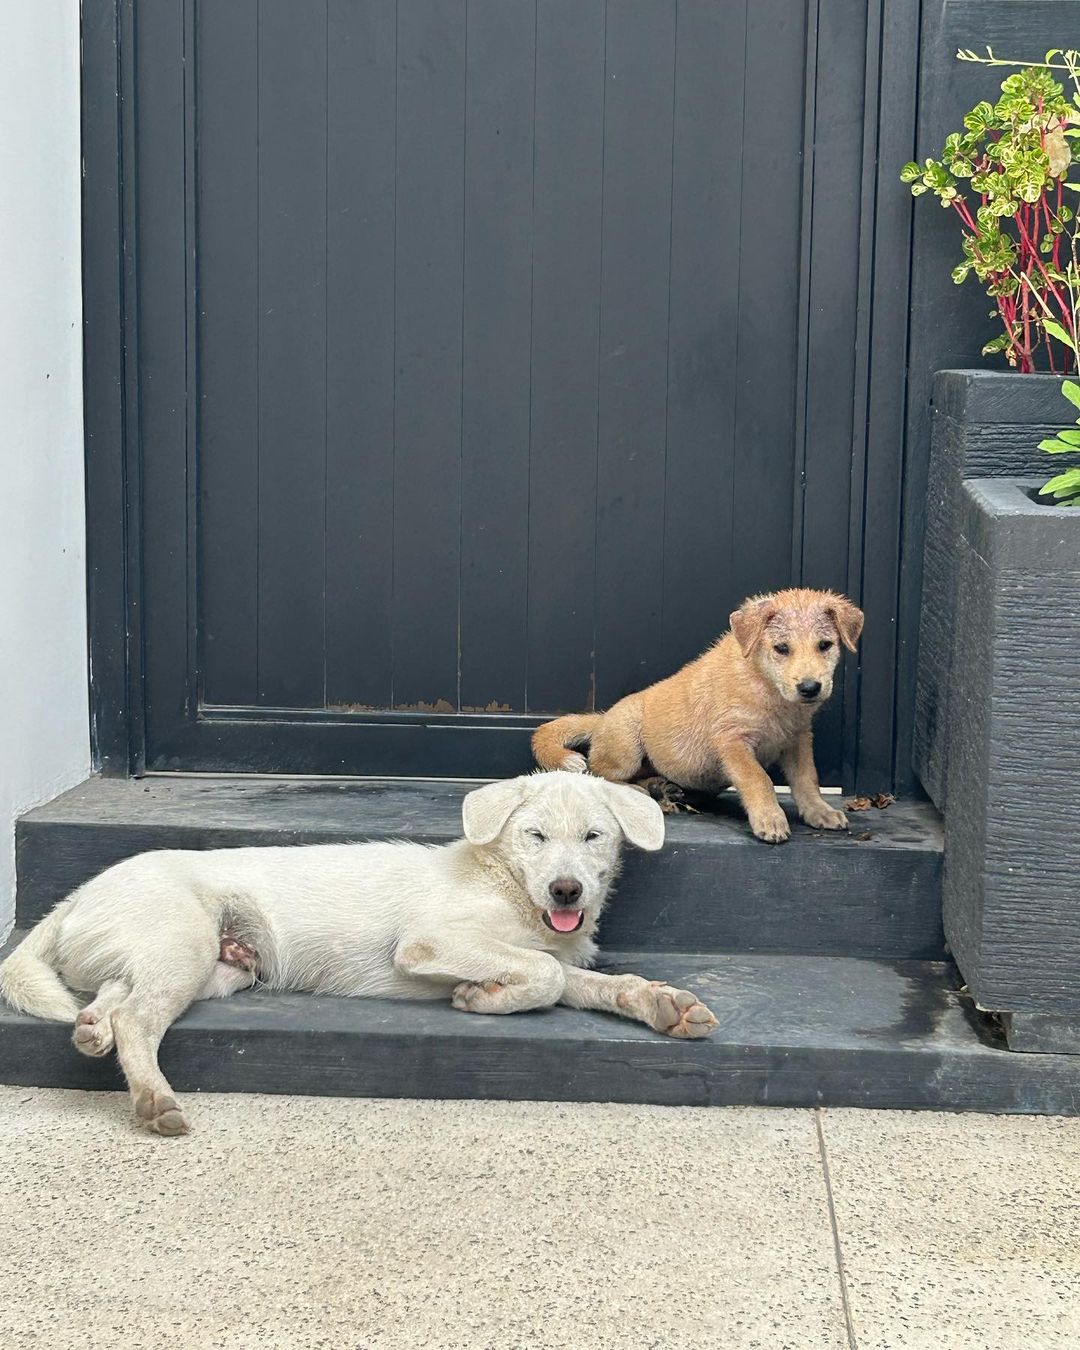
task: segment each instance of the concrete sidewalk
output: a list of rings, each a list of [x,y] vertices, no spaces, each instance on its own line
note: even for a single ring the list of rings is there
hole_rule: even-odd
[[[0,1345],[38,1350],[153,1346],[439,1350],[600,1350],[876,1347],[1045,1348],[1080,1346],[1080,1120],[860,1112],[188,1096],[197,1132],[179,1141],[142,1136],[128,1121],[126,1099],[112,1095],[0,1087]]]

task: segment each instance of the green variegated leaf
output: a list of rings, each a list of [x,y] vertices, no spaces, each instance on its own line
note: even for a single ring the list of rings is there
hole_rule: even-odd
[[[1064,380],[1062,386],[1061,391],[1064,397],[1070,401],[1074,406],[1080,409],[1080,385],[1070,380]]]

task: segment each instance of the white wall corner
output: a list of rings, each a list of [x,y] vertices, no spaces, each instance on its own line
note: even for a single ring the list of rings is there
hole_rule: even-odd
[[[10,929],[14,905],[14,823],[19,814],[81,780],[90,770],[87,682],[84,479],[81,371],[80,125],[79,0],[5,6],[0,62],[0,171],[0,294],[0,614],[4,654],[0,666],[0,935]]]

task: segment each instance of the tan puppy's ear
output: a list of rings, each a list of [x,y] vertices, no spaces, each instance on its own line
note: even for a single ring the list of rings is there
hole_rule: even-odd
[[[749,657],[757,647],[763,635],[765,627],[776,612],[772,596],[764,596],[746,600],[741,607],[730,615],[729,624],[744,657]]]
[[[644,851],[657,851],[663,846],[665,835],[665,825],[663,813],[655,800],[643,791],[631,786],[604,781],[604,791],[610,809],[628,842]]]
[[[835,604],[829,605],[827,612],[833,620],[844,645],[850,651],[855,651],[857,642],[864,626],[864,613],[849,600],[841,596]]]
[[[474,790],[463,799],[462,816],[465,838],[473,844],[482,845],[490,844],[499,836],[513,812],[521,803],[524,797],[527,778],[521,777],[492,783]]]

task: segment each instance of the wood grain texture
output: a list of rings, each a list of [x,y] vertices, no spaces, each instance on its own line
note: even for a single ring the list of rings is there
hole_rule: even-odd
[[[537,8],[535,96],[528,567],[527,708],[539,712],[580,710],[595,702],[593,671],[595,610],[594,552],[597,487],[597,390],[601,244],[601,193],[604,144],[605,0],[553,0]]]
[[[907,350],[903,498],[897,626],[897,765],[900,791],[908,790],[907,774],[912,763],[912,736],[921,719],[916,700],[927,491],[934,375],[937,371],[963,369],[973,375],[1010,379],[1003,358],[984,358],[979,349],[1001,329],[989,315],[991,306],[975,279],[953,288],[948,273],[961,260],[960,239],[953,213],[930,209],[926,202],[904,203],[909,212],[914,205],[911,244],[910,339]],[[961,127],[967,111],[996,90],[995,71],[954,59],[958,48],[1041,53],[1062,43],[1061,34],[1077,32],[1075,0],[949,0],[921,6],[921,37],[919,61],[918,133],[913,153],[893,157],[891,193],[897,190],[895,175],[904,159],[922,160],[939,154],[946,136]],[[894,274],[897,252],[887,255],[885,266]],[[1018,396],[1030,377],[1022,376],[1013,386]],[[899,4],[893,10],[913,10],[916,6]]]
[[[946,932],[958,963],[979,1005],[997,1010],[1064,1015],[1080,1015],[1080,915],[1076,903],[1076,850],[1071,846],[1075,797],[1080,783],[1080,743],[1068,723],[1074,701],[1080,629],[1080,515],[1035,503],[1027,495],[1041,480],[967,482],[962,494],[958,551],[960,595],[950,712],[944,911]]]
[[[327,163],[326,540],[325,569],[326,658],[326,705],[390,706],[392,668],[395,333],[396,8],[382,0],[328,0]]]
[[[1023,1013],[1005,1013],[1001,1018],[1008,1046],[1012,1051],[1041,1054],[1080,1054],[1080,1015],[1055,1015]]]
[[[954,688],[954,653],[959,589],[957,567],[962,485],[966,479],[1034,475],[1046,469],[1047,457],[1037,449],[1039,441],[1050,434],[1068,406],[1060,392],[1061,379],[980,372],[940,372],[935,379],[932,442],[925,512],[925,536],[912,761],[924,787],[937,806],[944,811],[947,797],[950,690]]]
[[[721,1024],[714,1038],[683,1043],[613,1016],[561,1008],[507,1017],[469,1016],[438,1004],[254,992],[196,1004],[166,1034],[161,1049],[161,1066],[177,1091],[480,1099],[632,1102],[680,1105],[848,1106],[1075,1114],[1080,1100],[1080,1057],[1064,1055],[1032,1056],[1008,1054],[992,1030],[955,992],[956,973],[948,964],[882,963],[831,958],[671,955],[610,950],[603,967],[613,973],[626,970],[691,988],[712,1007]],[[69,1028],[0,1010],[0,1082],[91,1089],[119,1089],[122,1085],[114,1059],[92,1060],[72,1050]]]
[[[395,313],[396,319],[393,544],[393,635],[394,669],[392,707],[424,706],[448,712],[458,707],[461,529],[463,242],[465,128],[466,0],[415,0],[397,7],[397,115]]]
[[[91,194],[110,123],[90,116],[96,97],[124,122],[121,174],[88,218],[124,264],[123,296],[98,250],[88,291],[93,314],[114,313],[112,332],[88,331],[88,369],[125,386],[115,408],[88,381],[89,435],[126,435],[122,466],[93,444],[91,498],[113,512],[107,549],[127,597],[112,605],[91,580],[102,634],[94,664],[110,688],[94,705],[138,767],[274,771],[488,773],[529,763],[517,721],[500,746],[471,708],[511,718],[591,707],[671,671],[715,636],[746,591],[803,577],[858,590],[863,502],[881,545],[876,679],[835,699],[818,734],[827,778],[854,772],[860,725],[877,748],[891,741],[890,627],[898,509],[890,483],[863,494],[857,409],[869,374],[867,270],[876,198],[879,76],[914,84],[914,60],[889,65],[877,31],[900,3],[709,0],[241,0],[220,7],[164,0],[144,16],[121,4],[128,39],[91,25],[85,108]],[[869,444],[890,473],[899,461],[899,418],[882,412]],[[416,726],[432,708],[461,721]],[[790,92],[779,106],[763,92],[778,84]],[[773,201],[766,188],[780,178],[791,188]]]
[[[536,6],[533,0],[470,0],[466,60],[461,526],[459,662],[459,704],[468,710],[522,710],[526,705],[528,604],[533,207]]]
[[[200,151],[197,160],[199,291],[196,336],[198,378],[199,598],[201,694],[207,704],[250,705],[258,703],[258,506],[259,452],[258,45],[256,0],[238,0],[235,5],[201,6],[195,35]]]

